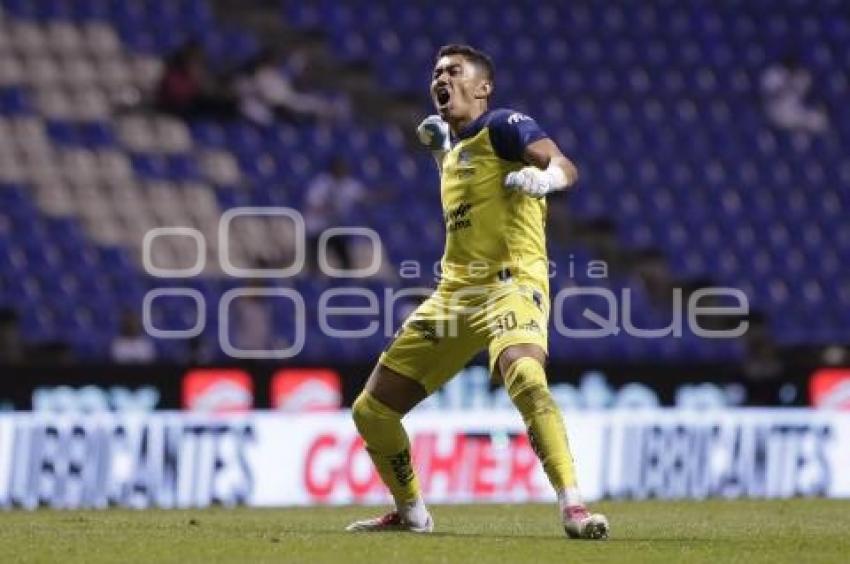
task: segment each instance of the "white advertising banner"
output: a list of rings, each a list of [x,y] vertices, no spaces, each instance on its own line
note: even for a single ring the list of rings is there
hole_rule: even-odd
[[[201,416],[172,412],[62,416],[28,413],[0,414],[0,507],[203,507],[211,504],[269,506],[384,502],[388,499],[347,413],[296,415],[261,412],[223,416]],[[618,498],[790,497],[803,496],[850,497],[850,414],[829,411],[740,409],[709,411],[658,410],[585,412],[566,419],[582,490],[588,499]],[[404,422],[411,435],[413,457],[426,498],[431,502],[542,501],[554,498],[527,439],[519,415],[511,411],[428,412],[408,416]]]

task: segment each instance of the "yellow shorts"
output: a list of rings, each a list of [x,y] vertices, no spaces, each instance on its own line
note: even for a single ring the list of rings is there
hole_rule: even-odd
[[[509,282],[450,291],[440,287],[409,316],[378,361],[390,369],[418,382],[431,394],[455,375],[481,350],[488,348],[491,374],[501,352],[509,346],[519,344],[536,344],[547,352],[547,332],[549,309],[548,294],[529,285]]]

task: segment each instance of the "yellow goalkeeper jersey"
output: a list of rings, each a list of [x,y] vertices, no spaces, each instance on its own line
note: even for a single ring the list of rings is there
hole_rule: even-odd
[[[510,279],[522,283],[530,283],[548,294],[548,264],[545,239],[546,199],[535,199],[522,193],[505,189],[504,182],[506,174],[524,167],[523,154],[526,146],[547,136],[531,117],[505,108],[486,112],[452,138],[452,148],[442,157],[441,196],[446,232],[446,243],[441,265],[441,284],[448,287],[477,286]]]

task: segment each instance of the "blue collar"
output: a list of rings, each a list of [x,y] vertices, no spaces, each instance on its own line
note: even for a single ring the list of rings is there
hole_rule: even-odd
[[[470,138],[478,134],[482,128],[486,125],[489,117],[492,111],[488,109],[477,118],[468,124],[461,130],[457,136],[452,135],[451,143],[454,144],[459,141]]]

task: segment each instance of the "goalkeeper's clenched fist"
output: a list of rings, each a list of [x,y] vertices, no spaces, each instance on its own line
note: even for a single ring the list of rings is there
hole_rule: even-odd
[[[420,142],[433,152],[436,151],[447,151],[450,149],[449,130],[449,125],[437,115],[430,115],[423,120],[418,126],[416,131]]]
[[[439,115],[430,115],[423,120],[418,126],[416,132],[421,143],[430,150],[434,158],[441,173],[442,173],[442,163],[444,155],[450,150],[450,139],[449,126]]]
[[[503,184],[509,190],[519,191],[535,198],[541,198],[552,192],[566,188],[571,184],[561,167],[556,164],[552,164],[545,170],[532,166],[527,166],[519,170],[508,173]]]

